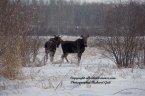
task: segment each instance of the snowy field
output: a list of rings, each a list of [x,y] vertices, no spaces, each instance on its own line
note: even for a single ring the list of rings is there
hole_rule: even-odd
[[[69,54],[68,58],[70,62],[69,63],[65,62],[62,64],[60,64],[60,58],[62,54],[62,52],[61,48],[58,48],[54,59],[54,64],[51,64],[49,60],[48,60],[47,64],[40,67],[23,67],[22,72],[22,80],[9,80],[2,77],[0,77],[0,96],[145,96],[145,69],[141,69],[137,68],[133,69],[117,69],[114,63],[114,62],[109,59],[104,57],[102,54],[104,51],[94,47],[87,47],[85,52],[83,53],[79,68],[77,65],[77,61],[76,54]],[[37,57],[37,63],[42,63],[44,56],[44,48],[41,48]],[[64,37],[63,39],[68,39],[68,37]],[[70,40],[74,40],[74,38],[69,38]]]

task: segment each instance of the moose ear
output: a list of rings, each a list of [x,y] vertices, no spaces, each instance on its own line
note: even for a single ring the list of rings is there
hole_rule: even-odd
[[[82,38],[85,36],[81,35]]]

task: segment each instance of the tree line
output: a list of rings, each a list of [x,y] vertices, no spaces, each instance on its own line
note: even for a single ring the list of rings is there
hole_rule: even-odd
[[[38,16],[37,25],[35,25],[35,29],[36,28],[33,32],[30,32],[31,35],[52,35],[56,34],[67,35],[75,35],[86,34],[88,33],[93,35],[100,34],[104,30],[104,26],[106,14],[109,9],[110,8],[114,5],[110,4],[96,3],[85,3],[81,4],[77,2],[73,1],[57,0],[50,0],[50,2],[47,2],[42,0],[40,1],[32,0],[32,2],[30,2],[30,1],[26,3],[27,5],[32,4],[36,6],[39,6]]]

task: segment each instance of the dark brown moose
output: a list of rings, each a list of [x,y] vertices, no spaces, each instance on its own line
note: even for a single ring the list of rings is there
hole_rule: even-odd
[[[78,65],[80,62],[82,54],[85,50],[85,47],[87,47],[87,39],[89,36],[90,35],[86,36],[80,36],[83,38],[78,39],[75,41],[63,41],[61,44],[63,53],[62,58],[62,63],[64,59],[65,58],[68,63],[67,55],[70,53],[77,53],[78,61]]]
[[[44,48],[45,46],[45,64],[48,58],[48,53],[50,56],[50,62],[54,63],[53,62],[54,57],[56,50],[56,48],[58,48],[62,40],[61,37],[57,36],[54,36],[54,38],[49,39],[45,44]]]

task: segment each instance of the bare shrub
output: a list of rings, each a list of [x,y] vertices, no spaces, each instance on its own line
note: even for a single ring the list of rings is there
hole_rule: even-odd
[[[2,70],[1,71],[3,72],[1,72],[3,76],[7,77],[5,78],[11,78],[9,79],[16,78],[17,74],[18,75],[21,68],[22,61],[22,57],[20,55],[21,51],[20,48],[20,44],[19,46],[20,42],[18,40],[14,45],[9,47],[9,48],[6,49],[7,52],[4,53],[2,59],[3,63],[2,61]],[[12,47],[15,46],[17,47]]]
[[[106,51],[110,53],[110,55],[114,58],[112,58],[119,68],[120,67],[126,67],[124,68],[130,67],[134,67],[134,63],[135,65],[137,61],[137,54],[139,54],[139,49],[141,48],[141,44],[140,44],[143,39],[143,36],[145,27],[145,20],[144,18],[145,14],[143,6],[143,5],[139,4],[141,3],[133,2],[132,1],[127,4],[120,4],[122,3],[115,5],[110,11],[109,9],[108,14],[106,18],[105,28],[106,28],[105,34],[107,34],[107,36],[102,39],[102,45],[101,45]]]
[[[38,52],[41,46],[41,42],[39,36],[34,37],[31,41],[31,51],[33,58],[32,62],[35,62],[36,58],[38,54]]]
[[[27,32],[29,32],[33,28],[32,26],[35,14],[34,16],[35,9],[34,6],[26,6],[21,4],[20,0],[1,0],[0,3],[0,10],[2,13],[0,16],[0,36],[1,34],[0,41],[1,39],[0,46],[0,61],[1,59],[0,65],[1,69],[0,70],[0,75],[10,79],[16,79],[21,72],[22,64],[26,63],[28,56],[30,53],[30,49],[29,47],[30,45],[28,41],[29,39],[25,36]]]

